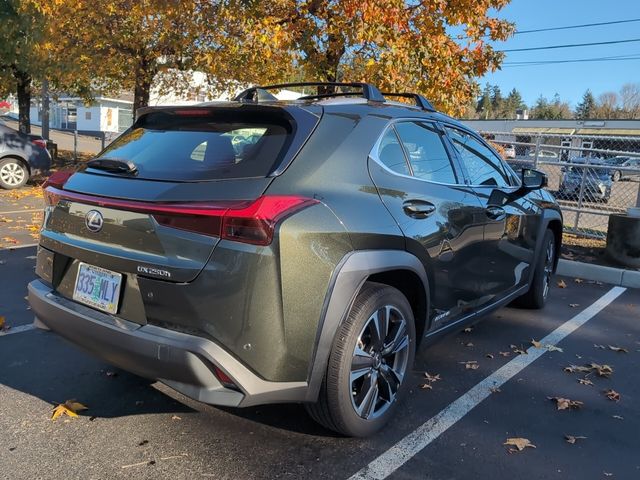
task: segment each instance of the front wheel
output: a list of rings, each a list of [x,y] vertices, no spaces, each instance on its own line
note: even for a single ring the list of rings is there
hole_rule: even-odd
[[[416,340],[415,326],[412,310],[406,298],[399,290],[382,284],[366,282],[358,295],[347,319],[336,335],[317,404],[307,405],[307,411],[319,423],[332,430],[348,436],[365,437],[377,432],[390,420],[407,388],[407,377],[414,360]]]
[[[621,172],[619,171],[615,171],[612,176],[612,180],[615,182],[617,182],[621,180]]]
[[[15,189],[25,185],[29,177],[29,173],[27,168],[20,160],[13,158],[6,158],[0,161],[0,187],[7,189]]]
[[[551,283],[556,255],[556,245],[555,237],[552,231],[547,229],[545,233],[542,245],[542,249],[539,253],[532,282],[528,292],[516,300],[515,304],[519,307],[533,309],[540,309],[544,307],[550,291]]]

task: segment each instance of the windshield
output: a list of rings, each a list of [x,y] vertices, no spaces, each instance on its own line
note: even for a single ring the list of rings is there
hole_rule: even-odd
[[[184,110],[185,114],[170,112],[151,113],[144,117],[128,132],[122,135],[103,151],[99,159],[114,159],[132,162],[137,169],[137,178],[183,181],[212,180],[236,178],[265,177],[278,165],[292,137],[292,125],[281,116],[232,111],[205,111],[196,113],[192,110]]]
[[[606,177],[610,175],[608,169],[601,168],[587,167],[587,175],[592,175],[590,176],[596,175],[600,177]],[[569,168],[569,172],[575,175],[582,175],[583,168],[571,166]]]

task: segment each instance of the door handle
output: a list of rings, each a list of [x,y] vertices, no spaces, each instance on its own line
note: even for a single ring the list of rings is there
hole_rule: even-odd
[[[502,220],[506,217],[506,213],[504,209],[502,207],[494,206],[488,206],[485,211],[488,218],[495,220]]]
[[[405,214],[413,218],[422,219],[427,217],[434,212],[435,212],[436,208],[432,203],[422,200],[408,200],[403,203],[403,209]]]

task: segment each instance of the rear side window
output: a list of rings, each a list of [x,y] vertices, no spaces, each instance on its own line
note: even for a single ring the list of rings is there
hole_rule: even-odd
[[[260,177],[266,177],[277,167],[291,142],[295,128],[293,122],[282,113],[249,111],[245,112],[222,109],[197,111],[191,110],[150,113],[140,119],[129,132],[125,133],[103,151],[99,158],[120,159],[133,162],[138,170],[137,178],[180,181],[189,181]]]
[[[398,138],[393,128],[389,128],[381,140],[378,152],[378,159],[388,168],[397,173],[405,175],[411,175],[402,147],[399,142]]]

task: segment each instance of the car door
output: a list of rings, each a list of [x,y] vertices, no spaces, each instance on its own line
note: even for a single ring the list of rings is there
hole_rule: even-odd
[[[482,252],[484,288],[483,292],[496,300],[524,286],[528,283],[535,261],[535,247],[540,225],[542,210],[534,200],[540,195],[534,191],[523,197],[517,193],[521,183],[515,174],[498,155],[477,135],[459,127],[447,125],[445,129],[467,178],[468,184],[476,194],[482,205],[485,215],[484,238]]]
[[[430,274],[432,291],[431,306],[436,312],[432,326],[436,328],[452,321],[476,306],[481,288],[481,280],[475,267],[475,260],[482,255],[483,225],[477,220],[483,218],[484,212],[473,190],[464,184],[462,173],[443,139],[441,128],[434,123],[420,120],[396,122],[388,128],[375,145],[370,155],[369,170],[373,181],[383,202],[405,235],[407,250],[420,258]]]

